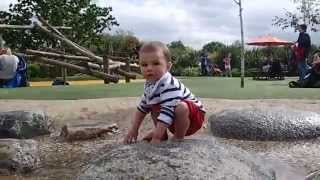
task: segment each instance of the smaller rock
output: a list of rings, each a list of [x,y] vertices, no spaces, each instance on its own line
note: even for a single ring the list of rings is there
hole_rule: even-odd
[[[320,137],[320,114],[314,112],[298,110],[285,107],[251,107],[253,108],[233,109],[225,110],[209,117],[211,131],[213,135],[219,137],[246,140],[271,140],[284,141],[289,140],[310,139],[314,139]]]
[[[308,175],[305,179],[306,180],[316,180],[320,179],[320,170],[313,172]]]
[[[28,140],[8,139],[0,139],[0,174],[3,175],[9,175],[27,173],[38,167],[40,162],[40,156],[38,147],[38,143],[34,140]]]
[[[81,125],[68,127],[67,125],[63,126],[61,129],[60,137],[62,137],[66,140],[69,141],[86,140],[95,138],[103,136],[103,135],[112,133],[113,134],[117,132],[118,131],[118,127],[117,124],[107,125],[101,125],[93,124],[95,125],[90,125],[86,124],[88,125]]]
[[[7,112],[0,112],[0,138],[5,138],[3,139],[10,138],[23,139],[27,139],[42,135],[49,134],[50,134],[50,132],[49,128],[51,127],[52,123],[49,119],[46,113],[41,111],[11,111]]]

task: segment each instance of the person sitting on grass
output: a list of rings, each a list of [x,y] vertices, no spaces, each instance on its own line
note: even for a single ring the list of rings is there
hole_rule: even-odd
[[[144,85],[144,92],[137,107],[132,123],[123,141],[125,144],[137,142],[139,129],[143,120],[148,113],[151,113],[154,125],[153,129],[145,135],[142,139],[155,144],[168,139],[167,129],[174,134],[172,139],[182,140],[186,136],[194,134],[201,128],[204,121],[205,111],[202,104],[191,92],[184,84],[171,75],[169,71],[172,65],[169,50],[165,44],[157,41],[153,41],[144,44],[139,51],[139,60],[141,71],[146,81]]]
[[[311,69],[307,71],[307,73],[303,80],[298,80],[297,82],[293,81],[289,82],[289,87],[294,88],[299,88],[297,87],[304,88],[320,88],[320,50],[318,50],[313,53],[311,65]]]

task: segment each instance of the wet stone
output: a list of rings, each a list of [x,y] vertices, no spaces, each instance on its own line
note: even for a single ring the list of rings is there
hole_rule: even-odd
[[[85,180],[89,179],[93,180],[104,179],[163,179],[167,180],[176,179],[236,179],[257,180],[274,179],[276,175],[275,171],[271,168],[265,166],[265,162],[259,158],[233,146],[229,146],[219,143],[214,138],[193,140],[189,139],[182,142],[167,142],[156,145],[145,143],[141,143],[130,145],[116,145],[99,157],[97,160],[90,162],[88,166],[83,169],[76,180]]]
[[[0,175],[21,174],[30,172],[38,167],[40,162],[38,144],[35,140],[28,140],[8,139],[0,139]]]
[[[284,107],[261,107],[257,108],[231,109],[220,112],[209,117],[210,128],[214,136],[226,138],[249,140],[287,140],[310,139],[316,138],[320,136],[320,114],[313,112],[297,110]]]
[[[8,112],[0,112],[0,138],[10,138],[23,139],[27,139],[42,135],[49,134],[51,134],[50,133],[49,129],[52,124],[52,123],[48,118],[48,117],[45,112],[39,111],[10,111]]]

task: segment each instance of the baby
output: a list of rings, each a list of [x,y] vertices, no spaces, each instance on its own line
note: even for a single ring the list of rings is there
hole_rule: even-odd
[[[169,49],[161,42],[154,41],[143,44],[139,52],[139,61],[142,73],[146,81],[144,85],[144,92],[136,111],[130,128],[124,139],[124,143],[132,143],[137,141],[138,133],[141,124],[143,120],[148,113],[151,113],[154,124],[154,128],[142,138],[144,140],[149,141],[152,143],[157,143],[168,139],[167,128],[173,135],[173,139],[177,139],[180,140],[187,136],[194,134],[201,128],[204,121],[205,111],[202,104],[191,92],[187,87],[169,73],[169,71],[172,65]]]

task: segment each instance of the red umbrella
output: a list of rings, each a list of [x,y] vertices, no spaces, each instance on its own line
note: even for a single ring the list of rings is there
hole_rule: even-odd
[[[276,37],[270,36],[263,36],[261,37],[255,38],[251,40],[251,41],[247,43],[247,45],[264,46],[274,46],[287,45],[291,45],[294,43],[287,41],[283,40]]]

